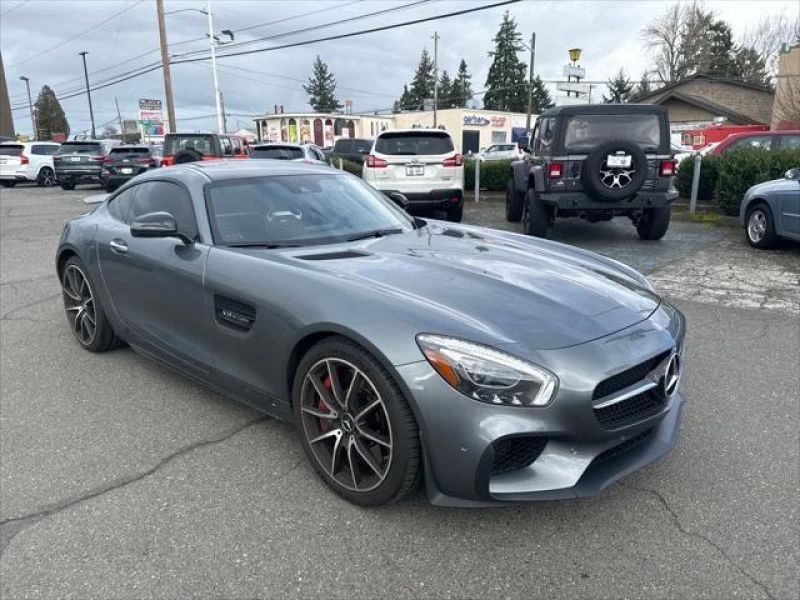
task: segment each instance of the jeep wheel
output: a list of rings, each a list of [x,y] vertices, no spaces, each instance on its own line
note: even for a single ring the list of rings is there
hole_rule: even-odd
[[[551,210],[549,206],[540,200],[538,196],[534,190],[528,190],[523,208],[522,220],[523,226],[523,232],[528,235],[539,237],[545,237],[550,223],[550,214]]]
[[[507,184],[506,195],[506,219],[510,222],[519,222],[522,216],[525,200],[525,194],[517,191],[514,184],[514,179],[510,178]]]
[[[671,210],[669,206],[664,206],[659,208],[649,209],[645,209],[641,218],[635,227],[641,240],[659,240],[664,236],[668,229],[671,215]]]
[[[600,200],[609,201],[617,201],[626,199],[633,196],[642,186],[646,180],[648,167],[647,159],[643,151],[634,143],[622,139],[601,144],[594,148],[588,155],[583,166],[581,177],[586,188],[590,193]],[[626,166],[610,166],[608,160],[613,157],[629,161]]]

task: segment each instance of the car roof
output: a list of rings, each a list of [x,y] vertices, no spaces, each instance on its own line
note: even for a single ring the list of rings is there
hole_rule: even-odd
[[[273,147],[285,147],[296,148],[300,149],[306,146],[314,145],[312,144],[303,144],[288,142],[272,142],[268,143],[262,143],[254,145],[254,149],[261,149]]]
[[[583,105],[561,106],[545,110],[539,116],[539,118],[563,115],[568,116],[580,115],[629,114],[667,114],[667,110],[664,106],[649,104],[595,104],[591,105]]]
[[[172,174],[179,175],[183,173],[198,173],[204,175],[211,181],[220,181],[269,176],[313,174],[345,175],[345,172],[323,165],[318,165],[299,162],[274,160],[214,160],[181,164],[151,171],[136,178],[141,178],[148,174],[152,178],[168,177]]]
[[[386,130],[379,133],[377,137],[380,137],[384,135],[388,134],[421,133],[431,133],[444,134],[448,136],[452,137],[448,131],[436,128],[406,128],[404,129],[396,129]]]
[[[800,130],[785,130],[771,131],[766,131],[740,132],[730,134],[722,141],[726,141],[732,139],[736,139],[750,137],[759,137],[767,135],[775,135],[779,136],[786,135],[800,135]]]

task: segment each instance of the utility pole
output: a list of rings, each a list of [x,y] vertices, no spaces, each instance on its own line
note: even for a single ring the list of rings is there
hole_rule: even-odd
[[[125,140],[125,135],[123,123],[117,98],[115,96],[115,102],[118,118],[120,128],[120,132],[121,140],[124,144]]]
[[[227,115],[225,114],[224,97],[222,92],[220,89],[219,94],[219,102],[221,107],[222,119],[222,129],[219,133],[227,133]]]
[[[33,138],[34,140],[38,139],[38,132],[36,120],[32,102],[30,89],[29,78],[25,76],[21,76],[19,79],[25,81],[26,85],[29,104],[30,113],[33,130]]]
[[[438,32],[434,32],[433,41],[434,39],[434,108],[433,123],[434,127],[437,127],[438,95],[439,86],[438,65],[438,43],[439,37]]]
[[[534,82],[534,66],[535,54],[536,34],[533,32],[531,36],[529,77],[528,94],[527,108],[526,125],[526,133],[530,138],[531,128],[532,98]]]
[[[86,88],[87,95],[88,99],[91,123],[92,139],[96,139],[95,121],[94,120],[92,103],[91,98],[89,82],[88,73],[86,62],[86,55],[89,52],[83,51],[78,54],[82,56],[85,76]]]
[[[165,95],[167,107],[169,133],[174,133],[176,125],[172,88],[170,65],[164,11],[163,0],[156,0],[159,29],[162,67],[164,78]]]
[[[213,73],[214,89],[214,93],[216,105],[216,113],[217,117],[218,133],[224,133],[224,127],[223,118],[220,100],[220,93],[216,62],[216,39],[214,34],[213,19],[211,5],[211,0],[206,0],[206,10],[208,19],[209,31],[209,36],[211,47],[211,56]]]

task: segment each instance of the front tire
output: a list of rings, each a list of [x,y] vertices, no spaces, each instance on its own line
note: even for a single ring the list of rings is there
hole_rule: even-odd
[[[521,220],[525,202],[525,194],[517,191],[514,183],[514,179],[510,178],[507,184],[506,193],[506,219],[510,222],[518,222]]]
[[[641,240],[653,241],[660,240],[664,236],[668,229],[671,217],[671,210],[669,206],[665,206],[651,209],[645,209],[641,218],[636,226],[637,232]]]
[[[749,208],[747,214],[745,232],[748,243],[753,247],[761,249],[765,249],[773,246],[777,237],[774,224],[774,219],[771,211],[768,205],[762,202],[760,202]]]
[[[96,288],[89,278],[85,265],[76,257],[72,257],[65,264],[61,273],[62,293],[67,320],[71,330],[76,339],[83,348],[91,352],[104,352],[120,346],[124,343],[117,337],[105,314],[104,308],[95,293]]]
[[[43,167],[39,172],[37,176],[37,184],[41,187],[53,187],[56,183],[56,179],[54,171],[49,167]]]
[[[527,193],[522,215],[523,231],[526,235],[545,238],[550,224],[551,210],[549,206],[540,200],[534,189],[529,189]]]
[[[421,449],[418,428],[412,412],[402,392],[387,370],[365,350],[348,339],[339,336],[326,339],[311,348],[301,361],[294,379],[292,398],[295,423],[303,448],[314,469],[327,485],[342,497],[355,504],[366,507],[377,506],[397,501],[409,495],[419,484],[421,473]]]

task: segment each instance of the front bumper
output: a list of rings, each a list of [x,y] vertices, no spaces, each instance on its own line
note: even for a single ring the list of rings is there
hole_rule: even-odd
[[[560,377],[560,389],[550,406],[542,408],[492,406],[466,398],[452,388],[424,361],[398,366],[397,370],[410,394],[421,430],[425,457],[426,488],[430,502],[437,505],[471,507],[539,500],[575,498],[596,494],[618,480],[662,457],[674,447],[677,441],[684,398],[677,393],[657,412],[614,429],[606,429],[600,423],[592,406],[592,392],[599,382],[647,359],[675,348],[682,341],[683,331],[676,337],[664,328],[663,314],[604,338],[573,347],[539,352],[545,364]],[[544,447],[532,463],[506,472],[494,473],[495,450],[504,440],[536,437],[544,442]]]
[[[678,190],[672,189],[668,191],[641,191],[629,199],[618,201],[599,201],[594,199],[589,195],[583,192],[564,192],[554,191],[538,194],[541,200],[556,207],[561,210],[618,210],[622,211],[631,210],[639,210],[649,208],[655,208],[669,205],[679,197]]]

